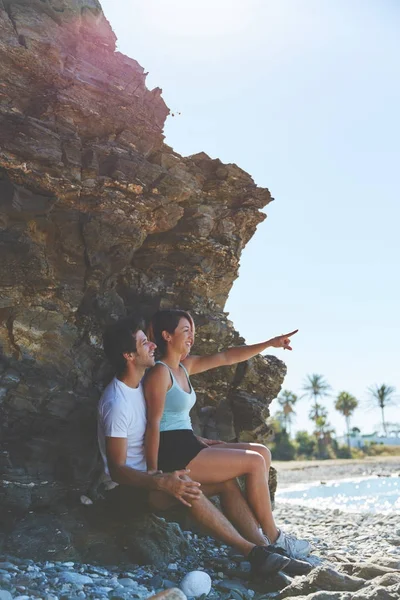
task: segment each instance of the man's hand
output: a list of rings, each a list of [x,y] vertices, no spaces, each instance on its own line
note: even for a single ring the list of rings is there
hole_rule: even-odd
[[[269,341],[269,345],[276,348],[282,348],[288,350],[292,350],[292,347],[290,345],[290,338],[299,331],[297,330],[292,331],[292,332],[275,337],[270,340]]]
[[[186,506],[190,507],[192,506],[191,502],[199,498],[202,494],[200,487],[200,483],[190,480],[188,476],[189,470],[183,469],[185,470],[175,471],[173,473],[154,475],[154,476],[157,481],[157,488],[161,491],[163,491],[173,496]]]

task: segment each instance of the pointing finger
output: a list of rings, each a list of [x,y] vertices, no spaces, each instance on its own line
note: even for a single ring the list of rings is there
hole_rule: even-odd
[[[280,337],[290,337],[297,333],[299,330],[297,329],[289,333],[283,335]]]

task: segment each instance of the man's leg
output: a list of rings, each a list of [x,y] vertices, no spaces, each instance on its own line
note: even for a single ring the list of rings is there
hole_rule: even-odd
[[[234,547],[241,553],[247,556],[256,544],[245,539],[235,528],[220,510],[217,509],[203,493],[196,501],[192,502],[192,507],[187,509],[192,518],[205,529],[214,537],[226,544]],[[153,507],[160,510],[165,510],[176,505],[176,500],[172,497],[162,492],[151,492],[150,497],[150,502]],[[265,545],[265,541],[260,541],[259,545]]]
[[[264,536],[244,496],[236,479],[219,484],[209,485],[202,485],[202,492],[208,495],[219,495],[222,509],[226,517],[244,539],[253,543],[256,547],[249,559],[252,564],[252,558],[263,561],[262,548],[269,544],[269,540]],[[299,560],[291,560],[290,565],[286,567],[280,566],[280,568],[288,568],[287,573],[294,575],[302,575],[308,573],[312,568],[309,564]],[[289,555],[292,555],[294,548],[288,546]],[[254,552],[259,553],[258,557],[253,556]],[[223,515],[218,511],[220,519]],[[293,543],[298,542],[296,539]]]
[[[267,543],[251,510],[242,492],[236,479],[234,479],[218,484],[204,484],[201,488],[204,495],[208,497],[215,496],[219,496],[223,513],[244,539],[256,545],[266,545]],[[159,509],[164,510],[177,505],[177,500],[161,492],[153,492],[151,498],[152,505]]]
[[[253,575],[260,577],[271,576],[287,566],[291,560],[285,556],[274,553],[267,549],[265,540],[261,535],[257,541],[258,543],[246,540],[235,528],[222,512],[216,508],[203,493],[199,498],[192,502],[192,506],[187,509],[192,518],[203,528],[208,531],[211,535],[228,545],[235,547],[238,551],[248,558],[250,562]],[[150,502],[154,508],[161,509],[167,509],[176,504],[173,498],[169,497],[161,492],[152,492],[150,495]],[[244,510],[242,516],[245,514],[252,523],[252,515],[242,506]],[[236,512],[235,517],[239,518],[241,516]],[[254,519],[254,523],[257,528],[257,524]],[[253,532],[256,537],[255,530]]]

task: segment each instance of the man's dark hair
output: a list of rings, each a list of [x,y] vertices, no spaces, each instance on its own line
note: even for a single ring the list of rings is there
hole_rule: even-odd
[[[103,347],[107,358],[115,370],[117,376],[122,376],[126,369],[127,362],[123,354],[125,353],[136,352],[136,334],[138,330],[143,330],[145,326],[142,318],[137,316],[129,316],[118,321],[109,326],[104,333],[103,338]]]

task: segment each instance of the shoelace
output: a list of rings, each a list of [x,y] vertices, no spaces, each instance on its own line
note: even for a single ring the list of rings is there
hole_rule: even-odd
[[[298,540],[296,536],[292,534],[285,533],[285,532],[279,529],[278,530],[278,537],[282,534],[284,539],[288,540],[290,544],[294,544],[299,541]],[[266,542],[267,546],[273,546],[272,542],[271,541],[265,533],[262,534]]]
[[[260,530],[260,531],[265,541],[267,546],[271,546],[272,544],[272,543],[268,536],[263,533],[261,529]]]
[[[292,534],[288,534],[283,532],[283,536],[288,540],[293,543],[293,542],[297,541],[297,538]]]

